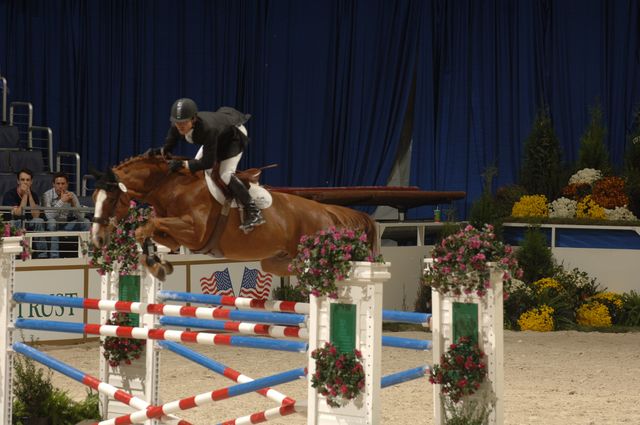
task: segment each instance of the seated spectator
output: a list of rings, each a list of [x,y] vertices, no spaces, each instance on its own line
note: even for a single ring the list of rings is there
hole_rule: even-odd
[[[11,225],[15,227],[23,228],[28,231],[33,231],[40,232],[44,231],[44,220],[40,217],[42,212],[38,209],[39,205],[39,198],[37,194],[31,191],[33,180],[33,174],[31,170],[24,168],[17,173],[17,188],[7,191],[3,196],[2,205],[12,207],[10,214],[5,214],[6,220],[11,220]],[[33,245],[36,251],[36,258],[46,258],[46,242],[39,238],[33,240]]]
[[[61,171],[53,175],[53,188],[47,191],[43,195],[43,205],[47,222],[47,230],[52,231],[62,230],[69,231],[88,231],[90,227],[90,223],[83,212],[76,210],[81,207],[77,196],[72,192],[68,191],[69,184],[67,175]],[[50,237],[51,247],[50,258],[59,258],[59,237]]]

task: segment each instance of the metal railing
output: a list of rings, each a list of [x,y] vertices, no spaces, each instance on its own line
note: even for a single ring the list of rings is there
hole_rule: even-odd
[[[30,130],[33,125],[33,105],[29,102],[16,102],[10,102],[9,115],[9,125],[15,125],[18,129],[21,136],[21,140],[26,140],[22,137],[26,137],[27,144],[26,149],[31,149],[32,145],[31,134]],[[26,108],[26,113],[21,109]]]
[[[2,116],[1,114],[3,124],[7,122],[7,95],[8,87],[6,78],[2,77],[0,77],[0,81],[2,92]]]
[[[27,149],[40,151],[44,160],[45,156],[47,158],[45,170],[49,172],[53,172],[53,132],[50,127],[33,126],[29,130],[29,141],[30,145]],[[45,137],[34,136],[34,133],[38,134],[41,132],[47,133]],[[34,141],[36,141],[37,146],[34,146]],[[43,147],[41,142],[44,142],[45,146]]]
[[[72,191],[76,193],[82,193],[82,196],[86,196],[80,190],[85,188],[81,186],[80,169],[80,155],[75,152],[67,152],[59,151],[56,156],[56,171],[59,172],[61,171],[66,173],[69,178],[69,186]]]

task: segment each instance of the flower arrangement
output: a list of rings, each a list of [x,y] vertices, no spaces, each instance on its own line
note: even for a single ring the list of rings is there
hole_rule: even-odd
[[[584,183],[573,183],[568,185],[562,189],[562,194],[567,197],[573,200],[578,201],[591,193],[591,185]]]
[[[319,389],[320,394],[326,397],[327,404],[332,407],[337,407],[344,406],[348,401],[357,397],[361,392],[365,385],[365,375],[362,363],[362,356],[360,351],[354,349],[352,352],[343,353],[338,350],[336,346],[331,343],[326,343],[324,347],[314,350],[311,355],[315,362],[316,370],[311,379],[312,387]]]
[[[452,292],[455,296],[475,292],[480,296],[484,295],[490,286],[490,268],[487,262],[494,262],[495,267],[503,271],[502,279],[505,284],[505,292],[508,292],[512,279],[522,277],[522,271],[519,267],[515,256],[511,247],[498,240],[493,232],[493,226],[485,225],[481,231],[469,225],[462,230],[443,239],[432,251],[433,265],[425,271],[422,279],[425,284],[443,293]]]
[[[541,332],[546,332],[553,331],[555,327],[553,315],[555,310],[547,305],[543,305],[538,308],[533,308],[523,313],[518,320],[518,324],[521,330],[524,331],[529,330]]]
[[[578,185],[582,184],[591,185],[602,178],[602,172],[599,170],[591,168],[585,168],[578,171],[571,176],[568,183],[571,185],[573,184]]]
[[[140,358],[145,348],[146,340],[142,340],[126,338],[113,337],[109,336],[104,339],[101,343],[103,350],[103,355],[112,368],[116,368],[122,363],[129,365],[135,360]],[[111,319],[106,322],[106,325],[127,326],[133,326],[131,319],[129,314],[120,312],[114,312]]]
[[[25,229],[20,228],[13,226],[9,223],[4,223],[0,215],[0,226],[4,226],[4,231],[2,237],[0,237],[0,241],[2,241],[4,237],[9,237],[22,236],[20,243],[22,250],[20,254],[20,258],[23,262],[31,258],[31,248],[26,238],[26,233]]]
[[[576,313],[577,322],[582,325],[597,327],[609,327],[613,324],[618,323],[621,314],[624,307],[622,296],[612,292],[607,291],[598,293],[590,297],[587,302],[579,307]]]
[[[582,200],[578,202],[576,209],[576,217],[578,218],[605,219],[605,213],[604,209],[596,203],[593,199],[591,195],[586,195]]]
[[[549,215],[547,199],[545,195],[524,195],[513,206],[511,215],[514,217],[546,217]]]
[[[549,209],[549,218],[571,218],[575,217],[576,213],[577,202],[575,200],[562,197],[550,203],[548,207]]]
[[[353,261],[383,261],[379,258],[374,259],[368,244],[366,233],[342,228],[330,227],[329,229],[319,231],[313,235],[303,235],[299,242],[297,255],[288,266],[289,271],[297,276],[299,284],[305,287],[305,291],[315,296],[328,296],[332,298],[337,298],[337,287],[335,282],[346,279],[351,270]]]
[[[441,385],[441,393],[456,403],[466,396],[472,395],[478,390],[485,379],[487,374],[487,368],[484,362],[484,353],[480,350],[479,346],[466,336],[461,336],[455,343],[450,345],[448,350],[440,357],[440,364],[435,364],[431,370],[429,381],[433,384]]]
[[[625,221],[629,221],[638,220],[638,218],[626,207],[616,207],[613,209],[605,209],[605,215],[607,220]]]
[[[592,198],[600,207],[611,209],[617,207],[623,207],[629,204],[629,199],[625,192],[625,187],[624,180],[619,177],[612,176],[603,178],[594,183],[593,189]]]
[[[549,290],[553,290],[557,292],[563,292],[564,290],[563,286],[556,279],[552,278],[543,278],[536,281],[532,284],[538,294],[542,293],[544,291]]]
[[[612,323],[611,317],[609,313],[609,309],[604,305],[599,302],[595,301],[584,304],[577,309],[576,316],[576,320],[578,324],[585,326],[598,327],[598,328],[611,327]]]
[[[85,246],[82,253],[90,255],[89,266],[97,266],[97,270],[100,276],[118,269],[119,275],[127,275],[135,273],[138,269],[139,265],[139,255],[137,243],[135,237],[135,230],[146,223],[154,214],[152,207],[145,207],[138,205],[133,199],[130,203],[127,216],[117,223],[108,244],[99,249],[96,248],[92,245]]]

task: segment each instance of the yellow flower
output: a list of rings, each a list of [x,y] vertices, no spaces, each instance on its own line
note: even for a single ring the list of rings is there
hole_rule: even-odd
[[[532,284],[535,288],[537,293],[541,293],[548,288],[556,289],[558,291],[563,291],[564,288],[562,286],[556,279],[552,278],[542,278]]]
[[[522,331],[529,330],[541,332],[554,331],[554,322],[553,315],[554,309],[546,305],[543,305],[538,308],[531,309],[523,313],[518,320],[518,324]]]
[[[609,301],[609,304],[615,306],[617,310],[622,310],[623,304],[622,297],[618,294],[611,292],[602,292],[590,298],[592,300],[604,300]]]
[[[606,219],[606,216],[604,208],[600,206],[592,199],[591,195],[586,195],[582,200],[578,202],[576,209],[576,218]]]
[[[549,212],[547,199],[545,195],[525,195],[520,198],[520,200],[515,203],[512,208],[512,217],[548,217]]]
[[[612,324],[608,308],[599,302],[595,301],[581,305],[576,312],[576,317],[578,324],[585,326],[600,327],[610,327]]]

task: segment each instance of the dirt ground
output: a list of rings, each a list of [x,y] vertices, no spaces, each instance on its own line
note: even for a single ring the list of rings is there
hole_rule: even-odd
[[[622,334],[568,331],[545,333],[505,331],[505,397],[505,424],[528,424],[532,425],[567,424],[640,424],[640,333]],[[382,390],[382,424],[433,424],[433,389],[427,378],[422,378]],[[163,351],[161,357],[161,392],[163,403],[229,386],[232,382],[200,366],[188,362],[172,353]],[[235,348],[222,346],[208,347],[190,346],[206,354],[216,361],[255,379],[306,365],[305,354]],[[273,407],[274,403],[255,393],[214,403],[208,406],[179,413],[182,418],[199,425],[217,423]],[[98,342],[71,346],[50,346],[42,348],[45,352],[85,372],[98,377]],[[418,366],[432,364],[432,353],[384,347],[382,376]],[[54,384],[69,391],[76,399],[84,397],[85,389],[74,381],[54,372]],[[280,392],[301,401],[306,400],[306,389],[303,382],[297,381],[277,387]],[[268,422],[274,424],[306,424],[305,417],[296,414]],[[426,339],[431,339],[430,333],[400,332],[389,335]]]

